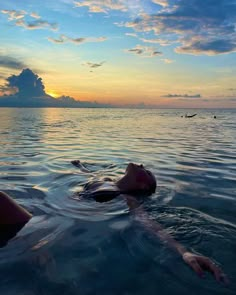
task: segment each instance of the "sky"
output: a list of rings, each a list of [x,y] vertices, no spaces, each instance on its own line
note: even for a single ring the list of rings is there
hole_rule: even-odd
[[[41,78],[47,94],[54,97],[69,96],[76,100],[118,105],[146,105],[158,107],[189,108],[236,108],[236,0],[102,0],[75,0],[23,0],[10,0],[6,1],[0,0],[0,96],[18,92],[5,80],[14,75],[18,75],[27,67]]]

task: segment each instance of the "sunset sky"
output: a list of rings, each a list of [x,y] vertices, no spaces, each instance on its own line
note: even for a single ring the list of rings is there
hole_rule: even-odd
[[[109,0],[74,1],[70,0],[23,0],[0,1],[0,95],[6,93],[5,79],[13,74],[17,75],[25,68],[29,68],[42,78],[47,93],[55,97],[66,95],[79,100],[94,101],[121,105],[142,103],[162,107],[236,107],[236,0],[119,0],[115,1]]]

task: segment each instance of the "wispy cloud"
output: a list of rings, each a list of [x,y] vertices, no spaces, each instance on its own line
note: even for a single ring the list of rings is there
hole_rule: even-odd
[[[169,1],[168,0],[152,0],[152,2],[160,5],[161,6],[166,7],[170,4],[168,3]]]
[[[18,26],[24,27],[24,28],[29,30],[44,29],[49,29],[55,31],[59,28],[58,27],[57,23],[51,23],[47,21],[42,20],[38,20],[30,22],[28,22],[24,20],[21,19],[21,20],[16,21],[15,25],[16,24]]]
[[[169,64],[170,64],[174,62],[175,61],[170,59],[164,58],[166,59],[161,59],[164,63]]]
[[[70,42],[71,43],[78,44],[92,42],[103,42],[107,40],[107,38],[105,37],[100,37],[94,38],[96,37],[90,37],[86,38],[84,37],[72,38],[65,35],[60,35],[59,38],[56,38],[48,37],[48,40],[53,43],[57,44],[61,44]]]
[[[161,97],[170,98],[201,98],[201,94],[190,95],[186,94],[167,94],[169,95],[164,95]]]
[[[60,35],[59,38],[55,38],[49,37],[47,38],[48,40],[49,41],[56,44],[62,44],[66,42],[65,36],[64,35]]]
[[[1,13],[9,15],[8,16],[8,20],[11,21],[15,21],[15,25],[18,26],[24,27],[24,28],[29,30],[42,29],[49,29],[54,31],[58,29],[58,27],[57,23],[52,23],[42,19],[40,18],[42,17],[35,12],[27,12],[23,10],[18,11],[16,10],[1,10]],[[24,18],[29,17],[30,17],[36,20],[33,21],[29,21]]]
[[[217,0],[217,4],[211,0],[198,1],[200,0],[174,0],[170,1],[152,1],[162,5],[164,8],[155,14],[144,14],[139,18],[131,22],[127,22],[125,26],[133,29],[137,32],[152,32],[159,36],[167,36],[169,40],[172,35],[180,45],[176,49],[176,53],[185,53],[198,55],[202,54],[213,55],[232,52],[236,51],[236,33],[235,29],[236,15],[236,1],[234,0],[229,1],[221,0]]]
[[[9,91],[12,89],[10,88],[9,87],[4,85],[0,85],[0,91],[3,92]],[[5,77],[1,76],[0,76],[1,79]]]
[[[123,11],[127,11],[127,8],[124,0],[115,0],[117,1],[109,0],[92,0],[88,1],[75,1],[74,3],[76,7],[87,7],[89,10],[89,12],[96,13],[106,13],[110,10],[116,10]]]
[[[87,66],[94,69],[95,68],[101,67],[105,62],[106,61],[103,61],[99,63],[87,62],[81,65]]]
[[[38,19],[42,18],[35,12],[31,12],[33,13],[30,13],[30,16],[33,18]]]
[[[156,49],[152,47],[146,46],[136,45],[136,47],[130,49],[126,49],[125,52],[131,53],[144,57],[153,57],[157,56],[162,55],[162,52],[161,52]]]
[[[149,43],[158,44],[162,46],[167,46],[172,44],[176,42],[177,41],[173,41],[165,39],[155,38],[157,39],[152,39],[140,38],[141,41],[145,43]]]
[[[125,33],[126,36],[137,37],[139,36],[135,33]]]
[[[18,60],[17,59],[10,56],[2,55],[0,55],[0,67],[2,67],[12,69],[24,69],[22,68],[26,67],[25,63],[22,62]]]
[[[16,20],[24,18],[24,17],[27,13],[27,12],[23,10],[19,11],[15,10],[1,10],[1,13],[9,15],[8,16],[8,20],[13,21],[11,20]]]

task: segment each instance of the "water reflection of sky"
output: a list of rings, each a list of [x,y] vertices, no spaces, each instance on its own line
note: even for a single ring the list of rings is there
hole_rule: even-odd
[[[235,258],[235,183],[236,156],[235,147],[235,112],[217,111],[217,121],[213,119],[214,111],[199,111],[198,116],[193,119],[180,118],[184,112],[180,110],[61,109],[1,109],[0,139],[1,143],[0,158],[0,189],[9,193],[20,203],[34,213],[34,217],[30,222],[7,247],[0,249],[0,283],[8,281],[5,285],[0,284],[1,294],[28,294],[39,294],[43,290],[49,290],[47,294],[52,294],[62,288],[68,294],[91,294],[96,286],[98,294],[111,294],[110,284],[117,288],[116,294],[147,294],[147,287],[150,295],[160,290],[164,294],[189,294],[190,290],[194,290],[195,294],[232,294],[236,290],[234,282],[228,290],[216,285],[210,276],[202,283],[174,254],[154,238],[147,234],[145,230],[132,219],[122,198],[118,198],[108,203],[97,203],[90,200],[77,200],[72,196],[88,181],[105,176],[116,178],[122,174],[127,163],[131,161],[143,164],[153,171],[157,178],[158,186],[157,193],[146,201],[145,207],[151,218],[163,224],[176,238],[187,246],[215,259],[224,266],[226,272],[235,278],[235,270],[233,262]],[[70,164],[70,160],[79,159],[94,172],[86,175]],[[138,281],[137,287],[132,286],[129,280]],[[178,269],[177,273],[170,267],[173,263]],[[20,269],[24,265],[26,272],[21,274]],[[25,283],[28,279],[36,284]]]

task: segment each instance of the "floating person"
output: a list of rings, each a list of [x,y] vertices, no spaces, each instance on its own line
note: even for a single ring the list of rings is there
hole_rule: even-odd
[[[149,196],[155,192],[156,188],[156,179],[152,172],[148,170],[142,165],[140,165],[129,163],[123,176],[119,179],[115,181],[109,178],[89,183],[85,185],[84,190],[79,194],[85,197],[92,198],[98,202],[107,202],[119,196],[124,198],[131,212],[137,221],[182,257],[183,261],[187,264],[202,278],[205,270],[213,274],[216,280],[219,282],[229,283],[227,277],[223,272],[220,267],[215,264],[212,260],[204,256],[195,254],[186,249],[183,245],[178,242],[158,223],[150,219],[148,215],[144,210],[137,197],[138,196]],[[0,193],[0,224],[4,227],[5,225],[5,239],[9,239],[31,219],[32,215],[15,202],[11,197],[4,193]],[[86,173],[90,173],[90,170],[83,166],[79,160],[76,160],[71,163]],[[11,232],[7,235],[6,233],[9,226]]]
[[[152,172],[148,170],[142,165],[140,165],[129,163],[123,176],[119,179],[115,181],[109,178],[98,181],[91,182],[86,184],[83,191],[79,195],[95,199],[98,202],[107,202],[119,196],[124,196],[131,213],[135,216],[136,220],[140,222],[144,227],[158,237],[163,242],[179,254],[186,263],[202,278],[204,274],[204,271],[208,271],[212,273],[217,281],[220,282],[228,283],[227,277],[217,265],[207,257],[201,255],[197,255],[189,251],[181,244],[175,240],[173,238],[160,224],[150,219],[147,213],[144,211],[142,206],[138,200],[137,196],[149,196],[155,192],[156,188],[156,179]],[[71,163],[84,172],[91,172],[81,164],[80,160],[76,160]]]
[[[196,116],[198,114],[194,113],[196,114],[190,115],[185,114],[185,118],[191,118]]]
[[[214,119],[216,119],[216,116],[214,114]]]

